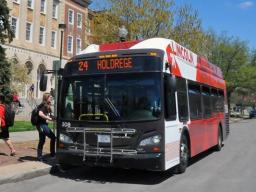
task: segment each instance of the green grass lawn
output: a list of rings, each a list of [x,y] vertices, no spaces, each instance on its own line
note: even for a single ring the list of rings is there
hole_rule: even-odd
[[[9,131],[12,132],[28,131],[36,130],[36,127],[32,125],[30,121],[15,121],[14,126],[9,128]],[[49,125],[51,129],[53,126],[53,124],[51,123]]]

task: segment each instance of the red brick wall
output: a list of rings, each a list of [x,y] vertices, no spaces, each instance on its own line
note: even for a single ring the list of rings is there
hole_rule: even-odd
[[[86,22],[86,18],[87,8],[83,7],[76,3],[70,0],[66,1],[73,5],[71,6],[65,3],[65,18],[66,28],[64,34],[64,41],[63,56],[69,58],[75,55],[76,55],[76,39],[79,38],[81,39],[81,44],[82,42],[81,49],[85,48],[84,47],[85,37],[85,33],[86,27],[85,29]],[[67,52],[67,39],[69,35],[73,36],[73,53],[71,54]],[[70,9],[74,11],[74,24],[69,24],[68,19],[68,10]],[[83,14],[82,15],[82,29],[78,28],[77,25],[77,13]],[[82,9],[83,9],[83,11],[79,10]]]

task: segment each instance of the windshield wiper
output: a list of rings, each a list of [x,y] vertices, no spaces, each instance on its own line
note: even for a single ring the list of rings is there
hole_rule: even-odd
[[[112,111],[115,115],[115,116],[120,118],[121,116],[118,110],[117,109],[108,97],[104,99],[106,100],[105,101],[108,105]]]

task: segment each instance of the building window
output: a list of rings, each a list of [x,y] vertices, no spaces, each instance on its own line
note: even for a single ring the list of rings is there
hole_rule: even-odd
[[[27,61],[25,64],[25,65],[27,69],[27,75],[31,74],[31,73],[33,69],[33,65],[31,61]]]
[[[73,37],[72,36],[68,36],[68,40],[67,49],[68,53],[72,53],[73,51]]]
[[[40,12],[43,13],[47,12],[46,11],[45,8],[46,10],[46,0],[41,0]]]
[[[34,0],[28,0],[27,3],[28,8],[33,9],[34,5]]]
[[[76,43],[76,52],[78,55],[81,51],[81,39],[79,38],[77,38]]]
[[[45,41],[45,28],[44,27],[40,27],[39,36],[39,44],[44,45]]]
[[[57,19],[58,17],[58,5],[56,1],[53,2],[52,16],[53,18]]]
[[[52,48],[56,48],[56,38],[57,40],[56,35],[57,35],[56,31],[52,31],[51,36],[51,46]]]
[[[74,24],[74,11],[70,9],[69,8],[68,15],[68,20],[69,24]]]
[[[14,17],[12,17],[11,20],[11,28],[16,39],[17,37],[18,39],[18,19]]]
[[[32,39],[32,24],[28,22],[26,24],[26,39],[27,41],[31,41]]]
[[[78,28],[82,28],[82,14],[78,13],[77,16],[77,26]]]

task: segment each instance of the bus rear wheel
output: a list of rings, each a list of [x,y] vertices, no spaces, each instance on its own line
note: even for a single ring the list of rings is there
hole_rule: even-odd
[[[184,133],[181,138],[180,147],[180,163],[181,164],[177,165],[175,172],[179,174],[184,173],[188,165],[189,159],[189,153],[188,140],[186,135]]]
[[[216,152],[217,151],[221,151],[222,147],[222,140],[223,142],[222,137],[222,131],[220,125],[218,128],[218,141],[216,142],[218,142],[216,146],[215,147]]]

